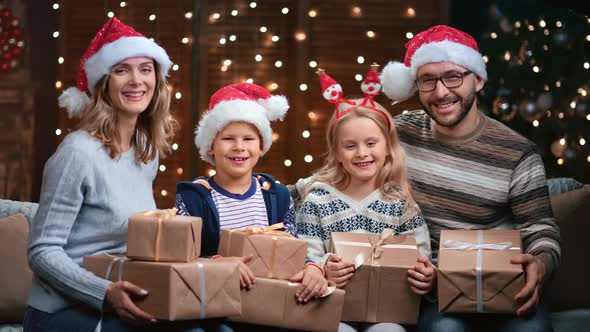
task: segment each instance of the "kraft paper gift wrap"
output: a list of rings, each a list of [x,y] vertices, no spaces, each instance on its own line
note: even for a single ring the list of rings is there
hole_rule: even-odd
[[[408,236],[393,236],[393,230],[387,229],[381,234],[331,232],[331,242],[332,252],[342,257],[343,261],[355,263],[356,271],[345,287],[346,294],[342,317],[342,321],[375,322],[393,322],[403,324],[416,324],[419,312],[420,297],[412,292],[408,280],[407,270],[415,266],[418,254],[415,238]]]
[[[202,219],[197,217],[181,216],[176,215],[174,208],[167,210],[161,210],[147,211],[134,214],[129,218],[128,229],[128,243],[127,256],[134,259],[150,261],[175,262],[189,262],[198,258],[200,254]]]
[[[514,297],[523,287],[525,282],[525,276],[522,265],[510,263],[511,258],[521,253],[521,242],[520,231],[516,230],[441,230],[438,269],[438,295],[439,311],[463,313],[476,312],[503,313],[515,313],[517,308]]]
[[[282,223],[278,223],[267,228],[254,227],[241,230],[222,230],[218,252],[221,256],[245,256],[252,255],[253,259],[248,264],[248,266],[256,277],[279,279],[289,279],[304,268],[307,252],[307,241],[295,238],[288,233],[276,230],[282,228]]]
[[[230,320],[241,322],[309,331],[337,331],[341,317],[341,313],[344,300],[344,290],[336,289],[328,296],[312,300],[304,304],[298,302],[295,296],[296,290],[300,287],[300,283],[294,283],[284,280],[257,278],[254,286],[249,290],[242,290],[242,315],[238,317],[229,317]]]
[[[134,300],[139,308],[162,320],[184,320],[223,317],[241,314],[241,304],[239,264],[231,262],[217,262],[206,259],[201,259],[187,263],[170,263],[129,260],[125,257],[108,255],[84,256],[84,267],[98,276],[113,281],[128,281],[148,291],[148,296]]]

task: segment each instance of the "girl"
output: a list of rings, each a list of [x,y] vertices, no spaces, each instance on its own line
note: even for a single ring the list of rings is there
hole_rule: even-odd
[[[337,108],[327,132],[328,155],[326,164],[306,183],[297,220],[298,236],[308,240],[308,256],[325,269],[327,278],[342,289],[354,274],[354,264],[328,252],[330,232],[354,232],[381,233],[386,228],[394,229],[396,234],[411,235],[415,237],[421,257],[415,267],[408,271],[410,286],[415,293],[422,295],[431,290],[435,277],[434,270],[429,260],[430,248],[428,228],[412,196],[405,169],[405,154],[399,143],[395,126],[390,116],[384,108],[372,100],[372,93],[363,100],[346,100],[341,97],[341,87],[321,70],[322,86],[325,98],[336,104]],[[403,331],[404,327],[393,323],[370,324],[341,323],[340,331]]]
[[[124,253],[126,249],[127,217],[138,211],[156,209],[151,186],[157,173],[158,159],[169,152],[176,124],[169,111],[170,95],[165,77],[172,63],[163,48],[113,17],[101,29],[88,48],[81,61],[76,88],[67,89],[60,97],[60,106],[66,107],[71,115],[81,115],[79,128],[67,136],[45,166],[39,209],[30,226],[28,258],[34,277],[24,324],[24,331],[95,331],[101,319],[101,312],[106,308],[112,309],[102,317],[102,331],[126,331],[158,329],[173,331],[184,327],[177,324],[151,324],[138,327],[138,323],[152,323],[155,317],[136,306],[132,300],[148,295],[146,291],[128,282],[112,282],[96,276],[81,266],[84,256],[105,253]],[[195,323],[187,322],[187,328]]]

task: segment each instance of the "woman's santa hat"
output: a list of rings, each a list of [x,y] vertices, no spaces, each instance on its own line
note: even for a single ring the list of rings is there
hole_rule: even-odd
[[[479,52],[477,43],[473,37],[466,33],[445,25],[438,25],[418,34],[405,44],[406,52],[404,63],[396,62],[391,62],[385,66],[381,74],[381,80],[384,93],[392,100],[400,102],[412,96],[416,89],[415,82],[417,69],[424,64],[442,62],[450,62],[464,67],[470,70],[485,81],[487,77],[486,67],[482,56]]]
[[[248,122],[257,128],[262,139],[262,154],[266,153],[270,149],[272,142],[272,131],[269,121],[282,120],[286,114],[289,107],[286,96],[273,96],[264,88],[256,84],[238,83],[223,87],[211,96],[208,111],[204,114],[195,131],[195,143],[203,160],[215,166],[215,161],[208,154],[212,147],[215,138],[218,132],[231,122]]]
[[[146,56],[151,58],[158,63],[160,74],[166,76],[172,63],[164,49],[132,28],[120,22],[117,18],[113,17],[106,22],[89,45],[80,62],[78,73],[77,86],[66,89],[59,97],[59,106],[67,109],[69,116],[78,116],[89,102],[89,94],[94,94],[99,80],[104,76],[110,74],[112,66],[130,57]]]

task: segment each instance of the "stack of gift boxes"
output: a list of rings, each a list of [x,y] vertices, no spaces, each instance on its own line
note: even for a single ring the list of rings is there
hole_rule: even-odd
[[[84,267],[99,276],[114,281],[128,281],[147,290],[149,295],[137,301],[137,306],[161,320],[182,320],[226,317],[232,321],[304,330],[337,331],[344,301],[344,290],[334,290],[332,294],[303,304],[298,302],[295,293],[300,284],[287,281],[305,267],[307,242],[271,228],[252,228],[240,231],[222,230],[218,254],[222,256],[253,256],[248,266],[257,278],[254,286],[249,290],[240,290],[240,276],[238,263],[200,257],[201,219],[194,217],[176,216],[172,210],[140,212],[129,218],[127,256],[107,255],[88,256],[84,258]]]
[[[331,233],[331,251],[346,261],[355,263],[356,271],[343,290],[336,289],[329,295],[301,305],[294,296],[300,284],[287,281],[305,267],[307,242],[277,230],[277,226],[222,231],[218,254],[225,257],[253,256],[248,266],[257,278],[254,286],[249,290],[240,290],[239,263],[200,257],[201,218],[177,216],[172,209],[137,213],[128,219],[128,256],[108,254],[84,257],[84,267],[99,276],[112,281],[128,281],[148,291],[149,295],[137,301],[138,307],[162,320],[185,320],[226,317],[232,321],[304,330],[337,331],[339,321],[416,323],[421,299],[411,291],[407,279],[407,270],[415,266],[418,255],[415,239],[408,236],[394,236],[392,230],[385,230],[383,234]],[[448,312],[514,312],[516,307],[512,298],[524,285],[524,273],[520,265],[510,264],[510,258],[521,252],[520,232],[505,230],[501,231],[442,231],[438,276],[439,311]]]

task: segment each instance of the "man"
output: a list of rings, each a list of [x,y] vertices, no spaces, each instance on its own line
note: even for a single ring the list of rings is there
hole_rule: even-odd
[[[513,259],[512,264],[522,264],[526,273],[526,284],[514,299],[518,303],[517,316],[477,314],[453,315],[438,312],[436,303],[424,300],[418,326],[419,331],[478,331],[490,327],[495,330],[550,331],[551,327],[546,309],[539,303],[540,289],[543,282],[558,266],[560,258],[559,231],[553,219],[542,160],[534,144],[504,125],[486,116],[477,109],[476,93],[483,87],[487,77],[485,65],[475,40],[470,35],[447,26],[435,26],[415,36],[406,45],[407,52],[403,63],[389,63],[382,71],[383,92],[396,102],[407,99],[417,90],[424,110],[410,112],[395,117],[400,138],[408,156],[408,169],[416,199],[428,224],[432,240],[433,260],[437,260],[441,229],[517,229],[521,231],[524,253]]]

